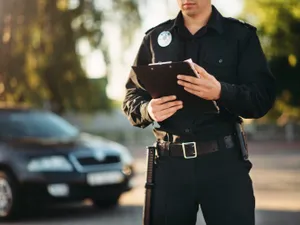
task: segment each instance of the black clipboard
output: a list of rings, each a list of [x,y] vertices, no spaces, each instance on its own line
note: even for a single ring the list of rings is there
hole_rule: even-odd
[[[186,61],[180,62],[171,62],[154,64],[137,66],[132,66],[132,68],[136,74],[139,81],[141,85],[145,88],[152,98],[158,98],[171,95],[176,95],[178,100],[182,100],[185,107],[197,107],[197,111],[201,111],[203,113],[219,113],[219,109],[215,101],[211,101],[200,98],[184,90],[182,86],[177,83],[177,75],[182,74],[197,77],[190,63]]]

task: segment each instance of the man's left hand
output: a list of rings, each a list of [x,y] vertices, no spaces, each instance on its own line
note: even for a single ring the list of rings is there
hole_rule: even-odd
[[[178,84],[184,87],[185,90],[192,94],[204,99],[209,100],[218,100],[220,97],[221,89],[221,85],[219,81],[213,76],[208,73],[205,69],[196,64],[194,64],[194,66],[200,77],[201,78],[191,77],[193,76],[181,75],[181,74],[177,76],[178,80]]]

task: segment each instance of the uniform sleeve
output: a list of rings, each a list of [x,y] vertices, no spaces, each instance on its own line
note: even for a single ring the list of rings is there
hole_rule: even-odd
[[[126,91],[125,98],[122,105],[122,110],[126,115],[133,126],[144,128],[151,124],[153,121],[149,115],[147,109],[147,107],[151,99],[152,99],[148,92],[144,89],[142,87],[138,81],[137,77],[134,71],[131,69],[126,85]],[[144,38],[137,55],[133,65],[148,65],[151,61],[151,54],[146,40],[148,39]]]
[[[238,68],[238,84],[230,84],[225,82],[221,82],[221,94],[220,98],[217,102],[232,113],[245,118],[259,118],[265,115],[270,110],[274,103],[276,93],[275,80],[269,68],[258,37],[255,31],[251,31],[248,36],[247,40],[243,44],[241,51]]]

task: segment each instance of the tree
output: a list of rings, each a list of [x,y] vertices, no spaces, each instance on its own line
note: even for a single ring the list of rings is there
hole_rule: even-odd
[[[286,123],[289,119],[300,119],[300,91],[299,87],[300,81],[300,26],[300,2],[297,0],[246,0],[244,11],[241,17],[258,27],[258,32],[261,38],[264,49],[270,62],[271,69],[277,80],[277,92],[278,97],[273,110],[269,113],[269,118],[278,119],[276,120],[282,123]]]
[[[20,0],[0,0],[0,92],[2,101],[27,102],[37,106],[42,106],[45,102],[49,102],[55,112],[61,113],[67,110],[86,111],[105,109],[109,109],[110,104],[105,92],[106,85],[98,85],[107,83],[106,77],[96,85],[88,79],[82,67],[77,47],[78,40],[87,39],[92,47],[101,51],[108,66],[109,64],[109,54],[103,39],[103,29],[102,24],[108,19],[106,15],[113,12],[128,42],[132,33],[127,30],[135,30],[139,24],[140,19],[138,14],[136,0],[110,0],[111,7],[104,9],[100,0],[32,0],[28,1]]]

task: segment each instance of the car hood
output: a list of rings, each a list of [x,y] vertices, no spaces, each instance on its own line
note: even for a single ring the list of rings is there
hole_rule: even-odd
[[[11,140],[7,142],[12,149],[23,153],[29,155],[35,156],[39,156],[59,154],[65,155],[70,153],[77,152],[83,153],[87,152],[96,153],[94,152],[101,153],[107,155],[118,155],[120,154],[125,155],[130,158],[131,157],[126,147],[122,145],[104,138],[86,133],[81,133],[77,137],[69,140],[51,140],[35,138],[25,139],[19,139]]]

